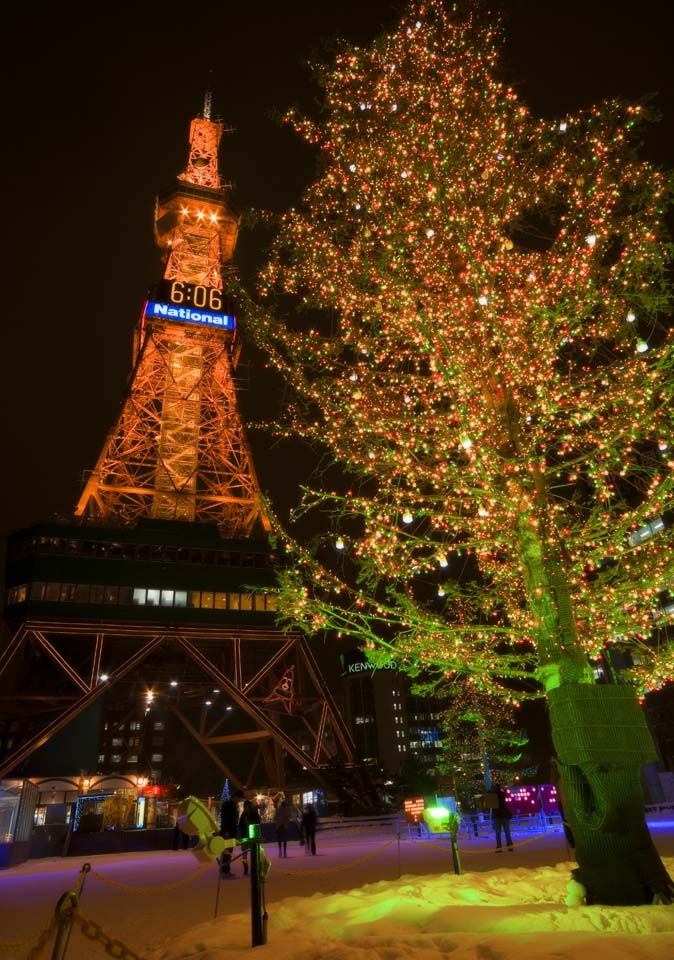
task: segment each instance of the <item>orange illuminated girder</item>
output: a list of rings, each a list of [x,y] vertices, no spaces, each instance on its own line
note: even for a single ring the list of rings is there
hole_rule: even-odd
[[[97,464],[86,485],[75,514],[131,524],[144,516],[218,524],[226,537],[248,536],[258,521],[268,529],[251,455],[238,411],[229,343],[221,334],[199,328],[191,329],[163,321],[153,321],[148,327],[120,417],[110,433]]]
[[[217,524],[225,537],[247,537],[258,527],[270,530],[238,408],[234,384],[235,336],[231,331],[175,321],[141,319],[135,366],[124,407],[108,438],[76,508],[76,516],[132,524],[145,517]],[[198,117],[191,124],[188,167],[156,207],[156,237],[166,259],[164,278],[222,290],[222,267],[233,255],[238,225],[219,180],[217,153],[223,125]]]

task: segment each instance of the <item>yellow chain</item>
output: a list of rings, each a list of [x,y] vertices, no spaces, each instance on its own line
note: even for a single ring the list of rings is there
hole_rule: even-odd
[[[108,955],[119,960],[144,960],[144,958],[131,949],[122,940],[111,938],[99,924],[82,915],[79,910],[75,910],[72,915],[72,920],[79,925],[83,936],[92,941],[100,943]]]
[[[35,960],[43,949],[47,941],[55,930],[57,923],[56,917],[54,917],[48,926],[41,931],[21,941],[10,943],[0,943],[0,951],[10,951],[19,949],[27,946],[35,941],[37,941],[26,956],[26,960]]]
[[[432,847],[437,850],[444,852],[451,852],[451,847],[444,846],[436,841],[423,840],[410,838],[412,843],[427,845]],[[525,845],[547,835],[547,831],[534,836],[522,841],[512,844],[513,848]],[[473,850],[456,846],[462,856],[465,854],[481,854],[488,853],[489,849]]]
[[[384,845],[369,853],[347,864],[339,865],[334,867],[314,870],[294,870],[296,871],[274,869],[274,873],[279,873],[289,876],[293,875],[298,876],[304,876],[310,873],[312,875],[327,874],[348,869],[369,859],[375,856],[393,843],[397,841],[398,837],[394,837],[389,841],[387,841]]]
[[[155,887],[141,887],[128,885],[107,877],[95,870],[91,869],[90,874],[107,884],[114,887],[135,893],[157,893],[175,889],[188,883],[195,879],[211,867],[212,863],[217,861],[213,861],[205,864],[192,874],[187,877],[175,882],[161,886]]]

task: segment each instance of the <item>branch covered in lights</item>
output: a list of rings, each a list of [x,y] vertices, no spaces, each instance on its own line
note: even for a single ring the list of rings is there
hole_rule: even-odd
[[[298,206],[284,216],[255,297],[246,298],[247,326],[293,390],[293,399],[275,427],[280,436],[299,436],[326,452],[327,468],[297,508],[323,530],[310,544],[293,542],[295,569],[282,580],[281,610],[289,622],[351,635],[371,648],[392,648],[409,669],[434,668],[439,676],[472,675],[485,691],[508,698],[525,677],[544,679],[551,666],[587,677],[587,662],[612,644],[638,650],[642,661],[633,674],[642,690],[671,679],[674,661],[670,643],[653,644],[653,631],[673,618],[662,596],[674,582],[674,546],[671,523],[644,539],[637,532],[672,512],[674,476],[674,352],[664,318],[671,302],[667,271],[672,251],[664,220],[672,195],[672,180],[638,157],[634,143],[648,117],[643,106],[609,101],[555,121],[537,119],[498,74],[498,27],[474,11],[462,18],[436,0],[412,3],[399,26],[365,49],[342,45],[333,64],[316,68],[326,101],[317,121],[290,112],[286,120],[321,153],[320,172]],[[280,318],[280,298],[292,295],[300,310],[290,323]]]

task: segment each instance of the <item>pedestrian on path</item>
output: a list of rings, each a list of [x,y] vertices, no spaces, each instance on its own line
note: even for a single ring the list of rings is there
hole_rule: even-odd
[[[508,851],[513,853],[513,843],[511,835],[509,823],[511,816],[506,804],[506,798],[504,790],[498,785],[494,785],[493,791],[496,796],[496,804],[492,809],[492,822],[494,827],[496,838],[496,847],[495,852],[502,852],[502,834],[504,831]]]
[[[220,835],[227,840],[233,841],[231,845],[227,845],[220,858],[221,868],[221,872],[226,875],[230,875],[230,865],[232,857],[232,851],[237,838],[237,831],[239,816],[239,801],[243,799],[243,792],[237,791],[233,797],[225,796],[221,805],[220,814]]]
[[[316,845],[315,838],[317,826],[317,815],[313,804],[306,803],[302,817],[302,825],[305,844],[305,852],[311,851],[311,855],[316,855]]]
[[[244,875],[247,875],[249,871],[248,858],[248,848],[249,828],[250,824],[260,824],[260,817],[258,808],[253,800],[246,799],[243,804],[243,808],[239,819],[238,828],[238,834],[241,841],[242,857]]]
[[[278,845],[279,857],[287,857],[288,826],[291,818],[291,812],[286,800],[282,799],[277,809],[274,820],[276,831],[276,838]]]

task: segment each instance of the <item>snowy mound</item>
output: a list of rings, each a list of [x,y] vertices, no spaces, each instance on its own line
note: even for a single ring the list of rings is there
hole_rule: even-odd
[[[443,960],[451,954],[452,960],[544,960],[602,960],[661,960],[674,955],[674,907],[660,906],[633,907],[565,906],[571,864],[559,864],[555,867],[499,869],[483,873],[413,877],[370,884],[347,892],[287,898],[270,906],[267,945],[255,949],[255,960]],[[237,913],[193,928],[153,954],[153,960],[242,960],[250,955],[250,915]],[[674,873],[674,858],[665,859],[669,871]]]

